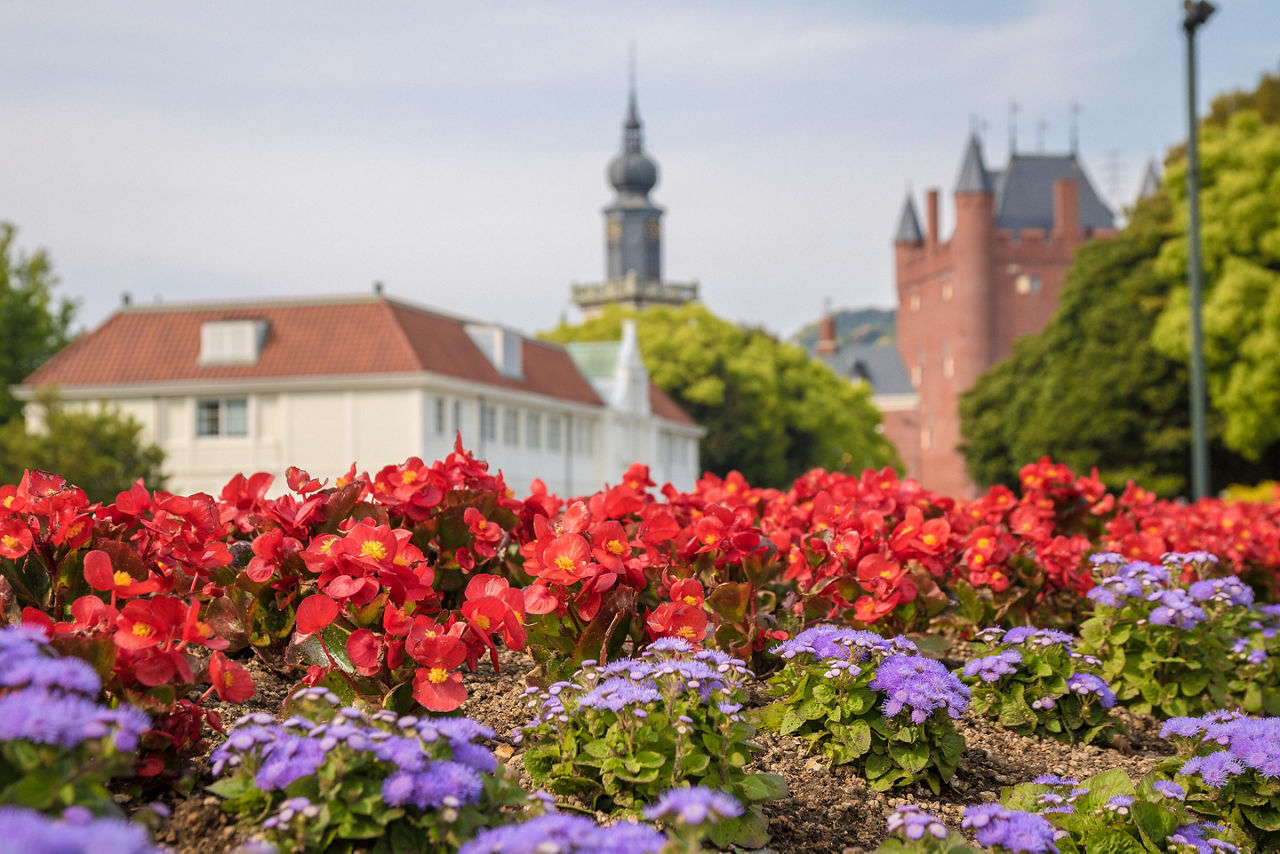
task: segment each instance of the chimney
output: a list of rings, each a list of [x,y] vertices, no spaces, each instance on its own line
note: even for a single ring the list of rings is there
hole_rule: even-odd
[[[123,307],[127,308],[131,305],[132,299],[130,292],[126,291],[122,293],[122,303]]]
[[[939,241],[938,231],[939,227],[939,191],[935,188],[927,191],[927,202],[926,245],[930,247],[936,246]]]
[[[836,336],[836,325],[834,313],[828,306],[820,323],[819,337],[815,347],[815,355],[820,357],[834,355],[838,349],[838,342]]]
[[[1079,234],[1080,230],[1079,207],[1079,190],[1078,183],[1072,179],[1063,179],[1054,181],[1053,190],[1053,212],[1054,216],[1053,233],[1054,237],[1073,236]]]
[[[383,282],[380,280],[375,280],[373,283],[373,291],[375,296],[380,298],[383,294]]]

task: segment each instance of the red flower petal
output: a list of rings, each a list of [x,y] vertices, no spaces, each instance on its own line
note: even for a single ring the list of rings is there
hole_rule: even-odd
[[[84,575],[85,579],[93,589],[100,591],[110,591],[115,587],[114,574],[110,558],[104,551],[96,549],[88,552],[84,560]]]
[[[326,595],[317,593],[310,596],[303,600],[298,607],[296,618],[296,630],[303,635],[312,634],[330,625],[336,618],[339,612],[339,605]]]
[[[380,664],[378,660],[381,649],[381,641],[372,631],[366,628],[362,628],[352,633],[348,638],[346,644],[346,649],[348,656],[361,675],[372,675],[380,669]]]

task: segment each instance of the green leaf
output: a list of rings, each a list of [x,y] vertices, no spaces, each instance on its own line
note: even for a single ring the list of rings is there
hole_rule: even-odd
[[[745,802],[752,804],[761,803],[786,797],[788,793],[787,784],[782,776],[772,773],[756,773],[744,777],[739,783]]]
[[[869,724],[864,719],[856,719],[848,725],[839,727],[833,731],[836,737],[848,750],[850,757],[862,756],[870,749],[871,741],[871,730]]]

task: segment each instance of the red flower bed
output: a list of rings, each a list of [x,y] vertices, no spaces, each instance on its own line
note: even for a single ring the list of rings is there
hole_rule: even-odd
[[[1158,500],[1136,486],[1109,495],[1094,473],[1084,477],[1046,459],[1023,468],[1018,492],[997,486],[972,502],[939,495],[886,469],[859,476],[813,470],[784,491],[753,488],[738,475],[703,477],[689,493],[655,485],[641,464],[592,495],[562,499],[537,482],[522,500],[459,444],[445,460],[427,464],[416,457],[369,475],[350,470],[331,484],[290,468],[284,494],[268,498],[275,480],[267,474],[234,477],[218,497],[151,492],[140,482],[110,505],[90,505],[83,492],[52,473],[30,472],[18,485],[0,486],[0,615],[42,626],[59,648],[87,659],[101,672],[109,696],[141,705],[154,716],[145,771],[160,772],[168,758],[199,749],[204,724],[221,727],[217,715],[202,704],[211,696],[241,702],[254,690],[246,668],[231,657],[249,649],[276,667],[293,668],[303,681],[394,708],[451,712],[467,699],[460,672],[488,653],[497,666],[497,645],[530,650],[549,679],[667,635],[705,643],[762,665],[765,645],[815,622],[838,622],[892,632],[918,630],[937,620],[964,629],[997,621],[1072,624],[1086,609],[1092,551],[1117,551],[1132,559],[1156,559],[1167,551],[1209,551],[1233,571],[1274,582],[1280,569],[1280,504],[1207,499],[1190,505]]]

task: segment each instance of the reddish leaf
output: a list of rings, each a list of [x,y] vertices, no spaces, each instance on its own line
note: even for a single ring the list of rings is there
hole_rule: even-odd
[[[303,635],[312,634],[326,627],[335,620],[339,612],[339,605],[326,595],[317,593],[308,597],[301,602],[297,610],[296,621],[297,631]]]

